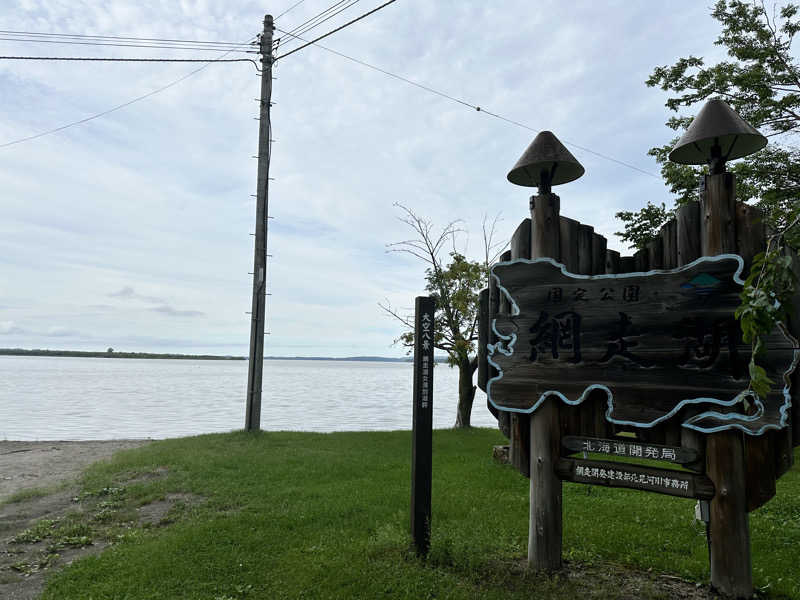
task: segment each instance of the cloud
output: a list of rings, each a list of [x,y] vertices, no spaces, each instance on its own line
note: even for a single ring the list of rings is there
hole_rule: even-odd
[[[193,310],[179,310],[165,304],[152,308],[149,310],[170,316],[177,317],[195,317],[204,316],[204,312]]]
[[[5,321],[0,323],[0,334],[8,335],[21,334],[26,332],[26,330],[18,326],[12,321]]]
[[[46,335],[53,337],[75,337],[81,334],[75,330],[66,328],[61,326],[51,326],[47,331]]]
[[[107,295],[110,297],[126,299],[138,300],[150,303],[159,304],[165,303],[163,299],[158,297],[143,295],[136,293],[133,287],[129,286],[125,286],[117,292],[113,292]]]

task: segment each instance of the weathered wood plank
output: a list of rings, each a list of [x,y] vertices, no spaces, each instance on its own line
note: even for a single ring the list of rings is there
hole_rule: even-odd
[[[620,272],[620,252],[613,250],[606,250],[605,267],[605,274],[615,274]]]
[[[763,219],[763,213],[756,207],[738,201],[735,206],[736,212],[736,232],[737,252],[743,259],[745,263],[742,279],[746,278],[755,255],[765,250],[766,244],[766,229]]]
[[[487,357],[487,346],[489,342],[489,324],[490,320],[489,315],[489,288],[485,288],[479,293],[478,302],[478,355],[477,384],[480,389],[485,392],[487,383],[489,376],[489,367]]]
[[[631,256],[624,256],[620,258],[620,264],[619,273],[630,273],[636,271],[636,261],[635,257]]]
[[[648,266],[649,270],[664,269],[663,246],[663,242],[660,236],[647,243]]]
[[[701,229],[701,252],[705,257],[723,253],[735,253],[737,249],[736,239],[735,178],[731,172],[722,174],[705,176],[706,193],[701,199],[701,213],[703,221]]]
[[[540,413],[527,418],[529,441],[528,471],[530,478],[529,492],[530,498],[528,564],[533,570],[554,570],[561,568],[562,534],[562,496],[561,483],[555,475],[552,466],[559,455],[560,439],[559,414],[557,402],[545,402]],[[531,259],[550,258],[558,261],[560,250],[560,225],[558,197],[548,193],[546,203],[537,196],[533,218]],[[542,214],[546,215],[547,221],[543,225]],[[546,204],[546,208],[540,208],[540,204]]]
[[[752,572],[749,527],[745,489],[744,459],[742,433],[738,431],[722,431],[707,436],[707,474],[714,483],[717,492],[710,502],[710,521],[709,525],[711,576],[712,586],[730,596],[748,598],[752,595]]]
[[[549,257],[559,261],[560,243],[560,221],[559,216],[560,200],[557,195],[551,193],[531,197],[531,258]]]
[[[639,458],[657,460],[681,464],[693,462],[697,460],[699,456],[697,450],[674,446],[651,444],[625,438],[600,438],[576,436],[564,436],[562,440],[562,446],[572,452],[587,452],[603,454],[619,457]]]
[[[592,242],[594,234],[594,228],[588,225],[580,224],[578,228],[577,249],[578,247],[578,273],[585,274],[591,274],[593,265],[592,246]]]
[[[718,492],[710,503],[709,541],[712,586],[728,596],[749,598],[753,592],[746,482],[743,432],[730,430],[710,434],[706,438],[707,473],[714,483]],[[732,172],[705,176],[705,193],[701,198],[701,211],[703,222],[701,229],[701,252],[706,256],[736,251],[735,208],[735,178]]]
[[[691,201],[676,210],[676,248],[677,266],[680,267],[688,264],[699,258],[701,253],[700,242],[701,236],[700,203],[696,201]],[[705,457],[705,439],[700,433],[686,428],[681,428],[681,446],[695,448],[701,455]],[[703,411],[698,407],[687,407],[682,412],[683,420],[691,418]],[[692,465],[701,470],[705,470],[705,460],[702,464]]]
[[[653,468],[616,462],[561,458],[557,463],[555,469],[557,476],[563,480],[594,485],[641,490],[675,496],[708,500],[714,496],[714,486],[711,480],[705,476],[686,472]]]
[[[701,255],[700,232],[701,227],[700,210],[700,203],[695,201],[690,202],[678,208],[676,214],[677,229],[676,233],[677,243],[677,266],[683,266],[695,260]]]
[[[668,269],[672,269],[678,267],[677,250],[677,223],[675,219],[672,219],[663,226],[660,233],[662,241],[663,251],[663,268]]]
[[[510,447],[511,463],[518,472],[526,477],[530,477],[530,428],[529,423],[530,419],[528,414],[513,413],[505,412],[509,415],[511,432],[510,441]]]
[[[531,253],[531,219],[526,217],[520,224],[515,231],[511,238],[510,245],[511,257],[514,259],[519,258],[530,259]]]
[[[647,249],[642,249],[637,251],[634,255],[635,269],[636,272],[645,272],[649,270],[649,254]]]
[[[561,566],[562,536],[562,485],[553,468],[554,462],[559,459],[560,437],[558,404],[554,399],[544,403],[540,410],[530,420],[531,462],[530,485],[530,517],[528,559],[529,566],[535,570],[558,570]]]
[[[605,237],[595,232],[592,237],[592,269],[591,274],[605,274],[605,262],[607,246],[607,241]]]
[[[498,314],[506,315],[510,314],[510,303],[505,295],[499,294],[498,296],[499,300],[498,307]],[[511,260],[511,250],[506,250],[500,257],[500,262],[507,262]],[[491,278],[492,280],[495,278]]]
[[[580,223],[576,220],[561,216],[560,219],[560,262],[565,265],[567,271],[574,273],[579,273],[578,248],[578,228]]]
[[[758,437],[745,436],[744,441],[745,475],[746,500],[747,512],[751,512],[764,504],[775,496],[776,490],[775,456],[771,436],[766,435]]]

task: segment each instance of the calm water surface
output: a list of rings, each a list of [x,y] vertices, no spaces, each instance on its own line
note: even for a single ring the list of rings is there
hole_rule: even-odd
[[[243,429],[248,361],[212,361],[0,356],[0,440],[83,440],[125,438],[163,438]],[[265,430],[334,431],[411,429],[412,365],[402,363],[265,360],[261,426]],[[434,428],[450,428],[455,420],[457,396],[457,370],[438,364],[434,373]],[[477,390],[471,422],[476,426],[496,427],[496,422],[486,408],[485,394]]]

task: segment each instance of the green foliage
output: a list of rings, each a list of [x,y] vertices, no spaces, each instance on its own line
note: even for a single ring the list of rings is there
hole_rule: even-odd
[[[737,197],[739,201],[755,202],[764,212],[767,223],[779,230],[788,225],[787,214],[800,195],[800,150],[786,141],[800,130],[800,66],[790,50],[794,35],[800,30],[797,6],[792,3],[771,11],[762,3],[739,0],[718,0],[711,14],[723,27],[715,44],[725,48],[731,59],[707,66],[702,57],[681,58],[674,65],[657,67],[645,83],[650,87],[659,87],[674,94],[665,104],[672,112],[692,106],[711,97],[721,97],[746,120],[772,139],[768,147],[728,167],[737,177]],[[698,198],[698,179],[708,168],[670,163],[667,155],[679,138],[675,137],[669,144],[652,148],[649,152],[661,166],[661,173],[666,185],[675,197],[676,206]],[[637,213],[627,212],[618,215],[626,226],[621,238],[640,248],[641,241],[655,237],[661,224],[646,207]],[[667,120],[667,126],[681,134],[688,126],[694,117],[679,114]]]
[[[624,211],[616,213],[616,217],[625,223],[625,231],[615,233],[624,241],[628,241],[634,247],[638,249],[644,248],[649,242],[657,237],[660,229],[673,215],[675,211],[667,211],[664,202],[659,206],[648,202],[647,206],[641,210],[636,212]]]
[[[487,276],[486,267],[477,261],[470,261],[458,252],[450,252],[451,262],[443,269],[426,269],[426,289],[436,301],[437,305],[435,339],[435,346],[447,351],[451,365],[455,365],[462,361],[469,361],[471,356],[475,351],[474,343],[477,338],[478,295],[483,286]]]
[[[780,323],[785,323],[793,311],[792,300],[797,278],[792,270],[792,257],[783,250],[779,240],[780,236],[772,238],[765,252],[760,253],[754,258],[752,266],[740,296],[741,302],[734,315],[740,322],[744,341],[752,345],[751,361],[749,366],[750,388],[761,397],[766,396],[774,382],[768,378],[764,369],[756,363],[763,352],[763,337],[770,332]],[[794,233],[795,228],[792,224],[787,231]]]
[[[772,6],[770,10],[764,3],[739,0],[717,0],[711,14],[723,27],[715,44],[726,49],[729,59],[708,66],[702,57],[691,56],[680,59],[672,65],[656,67],[645,84],[673,93],[665,105],[674,112],[712,97],[721,97],[747,121],[773,140],[766,148],[728,167],[737,176],[737,200],[754,203],[763,211],[765,224],[774,232],[767,250],[756,258],[741,295],[741,304],[737,311],[745,340],[752,344],[753,350],[750,366],[751,390],[760,395],[767,394],[772,383],[757,363],[762,350],[762,338],[789,315],[789,303],[795,284],[784,248],[800,249],[800,234],[794,225],[800,217],[798,206],[800,195],[800,150],[788,142],[800,129],[800,64],[790,51],[793,38],[800,28],[797,5]],[[699,199],[697,188],[699,178],[708,168],[674,164],[668,160],[668,154],[677,141],[677,136],[667,145],[652,148],[649,152],[661,166],[661,175],[675,198],[676,206]],[[672,213],[649,204],[639,211],[618,213],[625,226],[619,236],[639,249],[656,235]],[[681,134],[691,123],[693,116],[676,115],[667,120],[667,126]]]

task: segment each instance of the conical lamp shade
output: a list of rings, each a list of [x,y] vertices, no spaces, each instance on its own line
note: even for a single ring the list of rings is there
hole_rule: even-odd
[[[682,164],[706,164],[712,156],[711,148],[715,143],[720,146],[722,155],[725,160],[731,160],[752,154],[763,148],[767,143],[767,138],[745,121],[726,103],[719,99],[710,99],[703,107],[669,155],[670,161]]]
[[[537,135],[506,177],[510,182],[521,186],[536,187],[541,185],[542,172],[552,173],[551,186],[565,183],[575,180],[584,174],[585,169],[551,131],[542,131]]]

